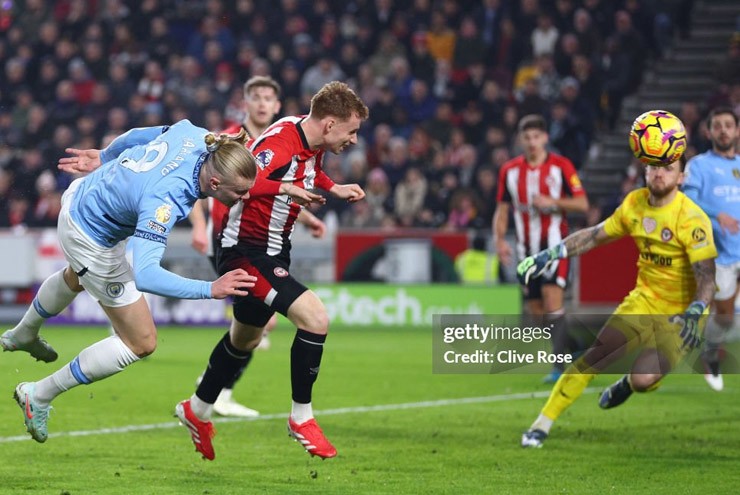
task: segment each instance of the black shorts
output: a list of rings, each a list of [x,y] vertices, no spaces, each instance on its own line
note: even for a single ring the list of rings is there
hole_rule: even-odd
[[[539,277],[530,279],[529,284],[523,287],[524,300],[535,300],[542,299],[542,285],[557,285],[563,289],[567,288],[569,276],[570,260],[566,258],[558,260],[552,263],[544,273]]]
[[[287,316],[288,309],[297,298],[309,289],[289,274],[290,260],[282,257],[270,256],[264,253],[247,252],[238,248],[228,248],[219,251],[218,256],[219,273],[222,275],[229,271],[239,268],[258,278],[254,287],[249,290],[250,294],[246,296],[233,298],[233,313],[236,320],[243,324],[258,327],[264,327],[275,312]]]

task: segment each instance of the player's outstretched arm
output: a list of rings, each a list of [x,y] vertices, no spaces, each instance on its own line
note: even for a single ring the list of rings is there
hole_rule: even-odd
[[[517,267],[517,275],[521,283],[526,285],[531,278],[535,278],[541,275],[553,261],[564,258],[577,256],[584,253],[597,246],[608,242],[614,240],[606,234],[604,227],[604,221],[601,224],[575,232],[564,239],[561,243],[548,249],[526,258],[519,263]]]
[[[101,151],[96,149],[89,149],[83,150],[72,148],[68,148],[64,151],[72,156],[60,158],[58,162],[58,168],[65,172],[74,174],[77,173],[86,174],[91,172],[103,165],[100,158]]]
[[[692,264],[692,269],[696,282],[697,287],[696,291],[695,300],[700,301],[706,305],[704,306],[709,306],[713,300],[716,291],[715,278],[716,267],[714,258],[698,261]]]
[[[695,295],[695,299],[686,309],[683,313],[671,316],[669,321],[681,325],[680,336],[683,342],[683,347],[688,348],[690,350],[698,347],[701,343],[701,335],[700,320],[706,309],[710,305],[713,300],[716,288],[715,285],[715,261],[713,257],[708,259],[702,260],[693,263],[692,267],[697,287]]]
[[[278,193],[290,196],[294,201],[303,206],[314,203],[321,204],[326,203],[326,198],[318,194],[306,190],[289,183],[281,183],[279,189]]]
[[[206,217],[207,200],[199,198],[188,216],[192,226],[191,233],[191,246],[198,252],[202,254],[206,254],[208,245],[207,222]]]
[[[495,210],[492,222],[492,230],[494,234],[494,243],[498,258],[503,265],[510,265],[514,262],[513,254],[513,250],[511,246],[505,239],[506,232],[508,228],[508,219],[510,206],[508,202],[499,201]]]
[[[326,224],[312,213],[306,209],[302,209],[297,218],[298,221],[304,225],[310,230],[311,234],[314,238],[320,239],[325,235],[326,229]]]
[[[247,288],[254,287],[257,278],[250,275],[242,269],[238,269],[228,272],[212,283],[211,290],[211,298],[216,299],[223,299],[229,296],[244,296],[248,295]]]
[[[692,264],[692,268],[697,286],[695,299],[686,309],[683,314],[671,316],[670,321],[681,325],[680,336],[683,341],[683,346],[690,350],[698,347],[701,343],[701,337],[700,320],[704,312],[714,298],[715,288],[715,263],[714,258],[698,261]]]
[[[365,193],[361,187],[357,184],[348,184],[342,185],[338,184],[334,184],[328,192],[339,199],[345,199],[349,202],[356,202],[361,200],[365,197]]]
[[[578,256],[598,246],[609,242],[614,239],[607,234],[604,228],[604,222],[597,225],[577,231],[565,238],[562,243],[564,244],[567,251],[567,256],[572,257]]]

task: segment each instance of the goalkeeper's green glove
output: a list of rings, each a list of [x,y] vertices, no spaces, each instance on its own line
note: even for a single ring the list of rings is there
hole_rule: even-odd
[[[563,242],[548,249],[526,258],[519,263],[517,267],[517,276],[521,284],[527,285],[530,279],[538,277],[542,274],[553,261],[567,257],[567,250]]]
[[[682,348],[688,347],[689,350],[698,347],[701,341],[699,323],[701,317],[707,306],[703,301],[693,301],[686,309],[683,314],[674,315],[668,320],[672,323],[677,323],[681,325],[680,336],[683,342]]]

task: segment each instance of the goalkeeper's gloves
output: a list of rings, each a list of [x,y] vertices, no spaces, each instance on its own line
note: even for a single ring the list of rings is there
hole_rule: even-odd
[[[701,341],[699,321],[707,306],[703,301],[693,301],[686,309],[683,314],[672,316],[669,321],[672,323],[677,323],[681,325],[680,336],[683,342],[682,348],[687,348],[690,350],[698,347]]]
[[[553,261],[567,257],[567,249],[563,243],[560,243],[553,247],[526,258],[519,263],[517,267],[517,276],[521,284],[527,285],[530,279],[538,277],[542,274]]]

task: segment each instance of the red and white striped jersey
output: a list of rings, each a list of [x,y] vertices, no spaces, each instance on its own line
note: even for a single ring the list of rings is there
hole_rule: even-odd
[[[226,225],[226,221],[229,214],[229,208],[212,197],[207,197],[208,211],[208,216],[206,226],[206,230],[208,237],[209,243],[207,247],[206,256],[215,256],[214,247],[220,244],[221,235]],[[234,135],[239,133],[243,127],[246,130],[243,124],[234,124],[219,132],[221,133]],[[250,137],[245,145],[248,149],[254,141],[254,137]]]
[[[570,196],[577,197],[585,195],[581,182],[571,161],[564,157],[553,153],[548,153],[544,163],[535,167],[530,166],[523,155],[516,157],[502,165],[499,174],[497,201],[510,203],[512,207],[517,241],[516,251],[519,260],[555,245],[568,235],[568,228],[566,218],[560,210],[551,214],[542,213],[532,205],[532,199],[539,195],[558,199]]]
[[[306,116],[293,116],[280,119],[265,130],[251,145],[251,150],[257,160],[258,170],[257,179],[248,199],[235,205],[230,210],[221,241],[221,246],[226,248],[238,245],[263,251],[272,256],[290,254],[290,239],[296,219],[302,207],[291,200],[290,196],[277,194],[281,183],[289,183],[307,190],[318,188],[328,191],[335,183],[321,170],[321,163],[324,151],[319,149],[311,150],[300,124]]]

